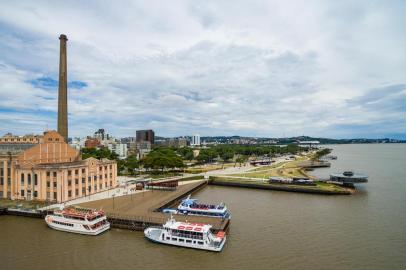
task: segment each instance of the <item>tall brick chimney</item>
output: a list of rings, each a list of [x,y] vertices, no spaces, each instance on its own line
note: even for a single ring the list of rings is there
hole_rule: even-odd
[[[68,129],[67,94],[67,53],[66,44],[68,39],[66,35],[61,34],[59,38],[60,42],[60,51],[59,74],[59,79],[58,102],[58,127],[57,129],[59,134],[64,138],[66,143],[68,142]]]

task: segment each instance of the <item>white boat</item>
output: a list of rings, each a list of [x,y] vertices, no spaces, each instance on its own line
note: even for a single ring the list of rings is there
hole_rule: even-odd
[[[105,213],[102,211],[88,210],[73,208],[65,208],[63,209],[54,211],[54,214],[48,214],[45,218],[47,225],[51,228],[56,230],[74,233],[89,235],[97,235],[109,229],[110,229],[110,224],[107,220]]]
[[[182,247],[198,249],[219,252],[223,249],[226,241],[226,236],[224,231],[220,231],[216,234],[211,233],[211,225],[207,224],[177,222],[172,217],[161,227],[150,227],[144,230],[144,234],[146,238],[154,242],[159,243],[178,246]]]
[[[225,204],[221,203],[217,205],[207,204],[202,204],[197,202],[197,199],[191,199],[189,195],[186,199],[182,200],[177,209],[177,214],[192,215],[218,217],[225,219],[226,218],[231,218],[231,216]]]

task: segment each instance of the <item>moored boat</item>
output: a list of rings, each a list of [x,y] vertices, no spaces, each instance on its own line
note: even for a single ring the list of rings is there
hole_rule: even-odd
[[[182,200],[177,209],[177,214],[179,214],[205,216],[225,218],[231,218],[231,216],[225,204],[221,203],[217,205],[209,204],[202,204],[197,202],[197,199],[191,199],[189,195],[186,199]]]
[[[56,230],[75,233],[89,235],[97,235],[109,229],[110,229],[110,224],[107,220],[105,213],[101,210],[92,210],[73,208],[65,208],[63,209],[54,211],[54,214],[48,214],[45,218],[47,225],[51,228]]]
[[[144,230],[145,237],[153,242],[184,247],[219,252],[223,249],[226,241],[226,237],[225,232],[221,231],[216,234],[212,233],[211,228],[212,226],[208,224],[196,223],[190,223],[178,222],[171,217],[162,227],[150,227]]]

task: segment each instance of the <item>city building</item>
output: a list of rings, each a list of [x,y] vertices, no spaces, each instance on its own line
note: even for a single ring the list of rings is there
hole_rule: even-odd
[[[127,144],[121,143],[111,143],[109,144],[108,145],[108,149],[113,152],[117,154],[118,155],[120,159],[126,159],[127,157],[128,152],[127,148]]]
[[[187,145],[187,139],[185,138],[172,138],[165,140],[162,144],[162,145],[172,147],[179,148],[186,147]]]
[[[142,141],[140,142],[136,142],[136,148],[137,158],[140,159],[144,158],[147,154],[151,151],[152,147],[151,143],[148,141]]]
[[[101,144],[99,140],[100,139],[88,137],[85,142],[84,146],[86,146],[84,147],[89,149],[93,148],[96,148],[100,146]]]
[[[152,130],[137,130],[136,133],[136,142],[148,141],[152,146],[155,142],[155,138],[154,131]]]
[[[15,144],[27,144],[25,143],[32,144],[36,144],[42,142],[43,138],[43,136],[30,134],[29,135],[19,136],[12,135],[11,133],[7,133],[2,137],[0,139],[0,144],[4,143],[5,144],[10,144],[8,143]]]
[[[196,134],[192,136],[190,145],[193,146],[200,146],[200,135]]]
[[[98,140],[100,141],[107,140],[111,139],[110,138],[109,134],[106,133],[104,129],[101,129],[97,130],[94,134],[94,138],[100,139]]]
[[[0,198],[61,202],[96,193],[117,186],[117,162],[106,159],[100,160],[93,158],[89,158],[85,160],[81,160],[80,152],[70,146],[65,142],[63,137],[55,131],[45,131],[43,138],[43,142],[36,144],[0,144]]]

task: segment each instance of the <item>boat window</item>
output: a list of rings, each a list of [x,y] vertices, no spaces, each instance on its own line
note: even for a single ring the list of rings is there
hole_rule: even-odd
[[[173,241],[177,241],[177,238],[173,237],[172,238]]]
[[[166,240],[170,240],[170,237],[166,237]]]
[[[192,243],[192,240],[186,240],[186,243]]]
[[[198,241],[199,246],[200,245],[203,245],[203,242],[202,241]]]
[[[180,238],[179,241],[180,242],[184,242],[185,240]]]

